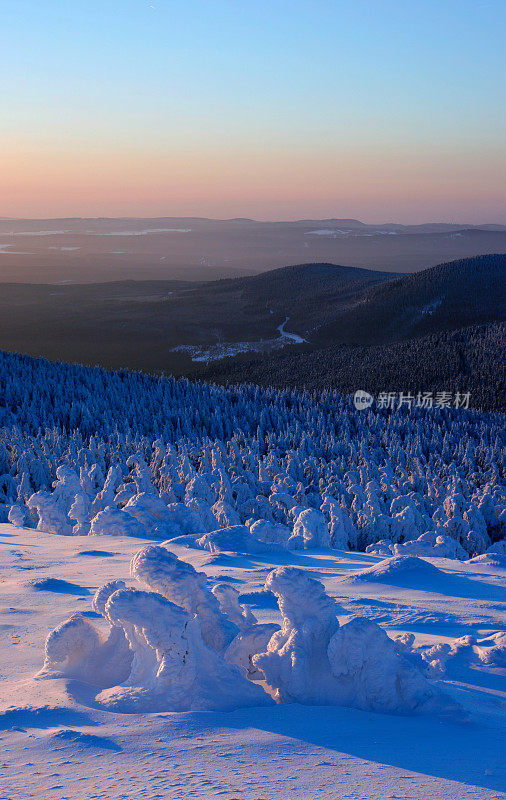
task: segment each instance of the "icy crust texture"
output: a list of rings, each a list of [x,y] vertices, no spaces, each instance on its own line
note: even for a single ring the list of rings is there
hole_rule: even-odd
[[[0,384],[5,402],[0,404],[0,520],[60,535],[124,535],[160,541],[178,538],[179,543],[217,553],[229,551],[247,553],[323,548],[365,551],[385,557],[409,556],[469,559],[506,542],[506,503],[503,455],[504,418],[500,415],[467,410],[402,408],[386,412],[372,406],[365,414],[356,410],[350,399],[333,392],[276,391],[247,385],[225,388],[202,383],[50,363],[0,352]]]
[[[339,628],[334,601],[328,597],[322,584],[296,568],[282,567],[272,571],[265,585],[276,595],[283,618],[283,628],[273,635],[264,653],[253,656],[253,664],[264,673],[267,684],[274,689],[276,698],[282,702],[296,702],[308,704],[343,705],[390,713],[441,713],[459,710],[437,688],[430,684],[423,674],[397,651],[395,644],[377,624],[366,619],[356,618]]]

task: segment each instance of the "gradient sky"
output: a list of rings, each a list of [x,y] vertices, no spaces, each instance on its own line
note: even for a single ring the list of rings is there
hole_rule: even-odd
[[[215,217],[247,216],[262,219],[290,219],[316,217],[357,217],[370,222],[400,221],[506,222],[504,142],[506,138],[504,59],[506,6],[502,0],[315,0],[305,2],[278,0],[181,0],[2,0],[0,63],[2,77],[0,178],[0,216],[124,216],[191,215]]]

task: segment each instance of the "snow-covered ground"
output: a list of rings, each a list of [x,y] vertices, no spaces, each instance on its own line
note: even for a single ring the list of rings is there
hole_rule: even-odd
[[[13,255],[26,255],[31,254],[31,251],[17,251],[10,249],[15,245],[7,244],[2,244],[0,247],[0,254]]]
[[[322,634],[312,623],[338,617],[326,634],[341,646],[340,660],[334,651],[334,674],[343,675],[369,656],[357,650],[361,630],[343,626],[355,616],[378,624],[396,643],[399,656],[382,650],[385,660],[404,657],[435,690],[446,694],[450,706],[460,706],[460,713],[389,714],[342,705],[311,705],[286,700],[288,687],[304,697],[323,688],[317,678],[295,686],[295,676],[285,672],[285,702],[219,711],[117,713],[95,700],[98,690],[85,680],[35,677],[44,663],[44,643],[49,633],[76,612],[105,633],[107,621],[91,605],[96,589],[111,580],[121,580],[138,591],[147,567],[137,560],[134,578],[129,578],[129,561],[147,540],[120,536],[62,536],[0,524],[0,621],[3,645],[0,656],[1,800],[111,798],[266,800],[331,798],[437,800],[490,800],[506,796],[506,652],[498,632],[506,632],[506,567],[500,557],[481,556],[469,561],[394,555],[388,562],[382,555],[319,549],[250,554],[212,553],[172,543],[163,546],[208,576],[210,585],[235,587],[260,623],[283,623],[274,592],[280,594],[286,624],[280,637],[290,637],[283,650],[297,660],[297,646]],[[299,568],[300,608],[286,593],[282,583],[291,572],[271,570],[286,566]],[[358,688],[370,691],[371,671],[354,672]],[[334,613],[317,586],[311,579],[321,580],[328,595],[337,601]],[[270,664],[269,675],[284,652],[270,646]],[[311,665],[302,660],[303,673],[312,676]],[[122,590],[113,597],[135,596]],[[296,622],[307,611],[305,623]]]
[[[76,246],[51,246],[47,248],[50,250],[56,250],[64,252],[69,251],[76,251],[81,249],[80,247]]]
[[[98,233],[95,231],[86,231],[86,234],[89,234],[101,236],[141,236],[164,233],[168,233],[172,232],[177,233],[187,233],[191,232],[191,228],[153,228],[151,229],[134,230],[124,231],[120,231],[102,232]]]

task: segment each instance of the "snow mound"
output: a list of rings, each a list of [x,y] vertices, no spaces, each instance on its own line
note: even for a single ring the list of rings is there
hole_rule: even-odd
[[[125,680],[129,673],[132,661],[132,654],[121,627],[113,627],[105,639],[90,621],[86,620],[80,613],[76,613],[55,628],[47,637],[45,645],[45,659],[43,667],[38,676],[40,678],[54,678],[61,677],[77,679],[98,688],[104,688]]]
[[[265,544],[277,546],[281,550],[286,549],[291,533],[290,529],[285,525],[273,522],[263,519],[257,519],[250,527],[250,532],[252,536]]]
[[[177,536],[181,533],[181,529],[173,520],[172,515],[169,509],[161,499],[157,495],[146,492],[141,492],[128,500],[123,509],[124,513],[128,514],[132,517],[146,529],[147,535],[153,538],[166,539]]]
[[[395,543],[390,540],[380,540],[376,544],[368,545],[366,549],[367,554],[384,556],[399,555],[397,556],[435,557],[464,560],[468,558],[468,554],[456,539],[450,536],[443,535],[439,535],[434,531],[428,531],[415,539],[411,539],[402,543]]]
[[[473,634],[464,636],[454,640],[452,644],[440,643],[422,652],[422,657],[432,671],[440,676],[447,673],[449,677],[462,678],[462,668],[475,667],[486,667],[506,669],[506,631],[491,631],[485,636],[479,637]]]
[[[100,638],[98,632],[93,625],[80,614],[76,613],[51,632],[47,638],[45,645],[45,654],[44,671],[49,672],[54,670],[63,675],[84,680],[89,676],[90,663],[100,644]]]
[[[392,549],[393,555],[406,555],[436,557],[465,560],[468,554],[455,538],[444,535],[438,535],[434,530],[423,534],[415,540],[410,540],[400,544],[394,544]]]
[[[245,554],[253,554],[269,552],[279,549],[276,545],[263,541],[255,537],[245,525],[232,525],[207,533],[196,541],[197,547],[207,550],[213,554],[218,554],[222,552],[235,552]]]
[[[328,656],[332,673],[338,680],[340,689],[344,697],[344,704],[364,709],[393,713],[429,713],[450,710],[450,705],[435,687],[429,683],[422,673],[398,653],[395,644],[377,624],[364,618],[354,618],[338,630],[329,643]]]
[[[117,508],[116,506],[110,505],[100,512],[91,520],[90,533],[98,535],[130,536],[140,538],[145,538],[149,535],[146,527],[134,517],[124,511]]]
[[[415,586],[426,581],[431,582],[445,574],[429,562],[416,556],[394,556],[357,572],[345,580],[352,582],[388,583],[402,585]]]
[[[472,564],[482,564],[499,568],[506,569],[506,555],[498,552],[491,552],[490,550],[485,553],[474,557],[468,560],[467,563]]]
[[[393,547],[394,545],[392,541],[387,539],[382,539],[373,544],[367,545],[365,552],[370,555],[385,556],[390,557],[393,553]]]

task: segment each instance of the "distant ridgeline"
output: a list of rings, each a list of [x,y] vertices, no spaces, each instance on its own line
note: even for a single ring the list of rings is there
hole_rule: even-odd
[[[421,545],[439,547],[438,553],[476,554],[503,542],[506,531],[506,499],[501,482],[503,478],[504,418],[501,414],[462,409],[378,408],[356,411],[352,399],[331,391],[317,392],[256,387],[251,384],[231,387],[71,365],[0,352],[0,520],[60,533],[128,532],[136,518],[135,535],[164,539],[181,534],[196,546],[252,551],[321,546],[363,549],[381,540],[396,548],[425,536]]]

